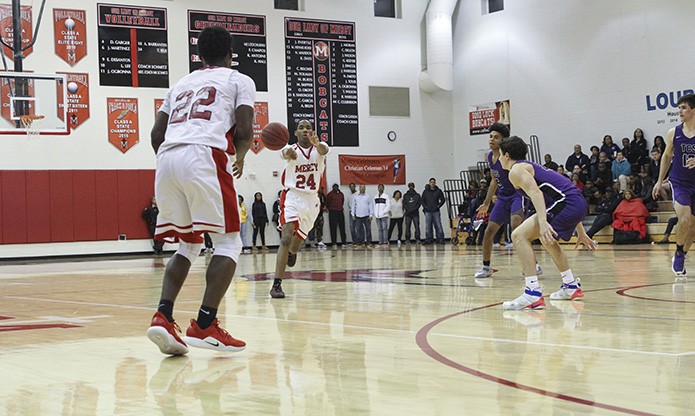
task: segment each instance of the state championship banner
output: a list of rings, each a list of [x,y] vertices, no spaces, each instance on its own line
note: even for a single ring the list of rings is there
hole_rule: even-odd
[[[405,155],[366,156],[362,155],[339,155],[340,182],[344,185],[350,183],[370,185],[385,184],[397,184],[404,185],[406,176],[405,171]]]
[[[119,149],[122,153],[126,153],[133,146],[139,142],[138,111],[138,102],[137,98],[107,98],[109,142]]]
[[[268,102],[255,102],[254,109],[255,113],[253,125],[253,140],[250,148],[256,155],[261,149],[265,148],[261,140],[261,133],[263,129],[269,122],[268,117]]]
[[[469,110],[469,117],[470,135],[487,134],[490,126],[496,122],[500,122],[510,127],[510,101],[508,100],[498,102],[471,106]]]
[[[73,66],[87,54],[86,37],[86,12],[82,10],[53,9],[54,27],[55,53],[70,65]]]
[[[5,45],[13,45],[13,38],[14,34],[13,25],[13,16],[12,5],[0,4],[0,37]],[[22,32],[21,44],[22,48],[27,46],[33,42],[32,6],[21,6],[20,11],[21,18],[20,20]],[[2,47],[5,55],[11,59],[14,59],[14,54],[11,49],[3,45]],[[33,46],[23,51],[22,54],[26,58],[33,50]]]

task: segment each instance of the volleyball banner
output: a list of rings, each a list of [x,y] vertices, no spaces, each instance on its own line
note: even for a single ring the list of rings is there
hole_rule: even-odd
[[[138,100],[135,98],[107,98],[108,130],[109,142],[125,154],[133,146],[139,142],[138,111]]]
[[[62,85],[57,85],[58,107],[58,116],[62,121],[62,109],[63,103],[67,102],[67,112],[68,120],[71,130],[77,127],[90,117],[89,98],[89,77],[87,73],[75,73],[55,72],[58,74],[62,74],[66,75],[68,97],[65,101],[62,96],[63,90]]]
[[[344,185],[351,183],[368,185],[389,184],[397,184],[404,185],[406,176],[405,171],[405,155],[370,156],[358,155],[339,155],[340,182]]]
[[[256,102],[254,106],[255,115],[253,125],[253,140],[251,145],[250,150],[257,154],[264,146],[261,140],[261,130],[269,123],[268,116],[268,102]]]
[[[86,56],[87,52],[86,39],[86,12],[82,10],[53,9],[54,25],[54,29],[55,53],[70,65],[73,66],[79,61]]]
[[[498,102],[471,106],[469,109],[469,121],[470,135],[487,134],[490,126],[496,122],[500,122],[510,127],[510,115],[509,111],[510,107],[510,101],[508,100]]]
[[[6,45],[14,45],[13,16],[12,5],[0,4],[0,37]],[[20,13],[21,17],[20,21],[21,25],[22,33],[21,47],[24,48],[33,42],[32,6],[21,6]],[[11,49],[3,45],[3,51],[5,55],[11,59],[14,59],[14,55]],[[33,50],[32,46],[21,52],[24,57],[28,56]]]

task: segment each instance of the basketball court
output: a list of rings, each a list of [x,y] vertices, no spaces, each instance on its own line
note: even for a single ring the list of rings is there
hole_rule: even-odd
[[[695,404],[695,345],[693,288],[690,282],[676,282],[670,267],[673,246],[614,246],[602,244],[596,253],[568,250],[569,261],[587,293],[583,302],[550,301],[547,296],[561,281],[546,252],[537,251],[546,297],[547,309],[531,312],[502,310],[500,302],[517,297],[524,283],[513,250],[495,249],[493,255],[494,278],[481,280],[471,277],[481,264],[481,251],[474,247],[444,245],[357,249],[304,250],[284,285],[287,299],[272,299],[268,296],[276,254],[243,254],[234,280],[219,310],[223,328],[247,342],[247,350],[233,355],[192,348],[187,356],[166,357],[144,336],[158,299],[167,257],[92,258],[83,260],[23,262],[0,265],[0,301],[7,316],[0,317],[0,362],[4,379],[0,387],[0,415],[89,414],[444,414],[635,414],[690,415]],[[197,311],[204,287],[204,269],[210,257],[199,256],[175,306],[175,318],[184,331]]]

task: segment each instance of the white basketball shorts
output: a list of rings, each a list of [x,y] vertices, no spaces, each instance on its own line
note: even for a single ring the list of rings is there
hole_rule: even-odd
[[[320,210],[320,201],[317,194],[308,194],[295,191],[291,189],[286,189],[282,191],[280,202],[280,212],[278,230],[282,230],[283,224],[295,222],[295,232],[303,241],[313,227]]]

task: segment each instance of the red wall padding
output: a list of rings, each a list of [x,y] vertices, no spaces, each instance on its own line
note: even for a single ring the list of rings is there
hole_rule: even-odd
[[[119,234],[125,234],[128,239],[138,239],[149,238],[149,232],[141,215],[143,209],[149,205],[151,197],[154,193],[154,170],[83,170],[13,171],[0,171],[0,243],[8,244],[83,241],[117,240]]]

